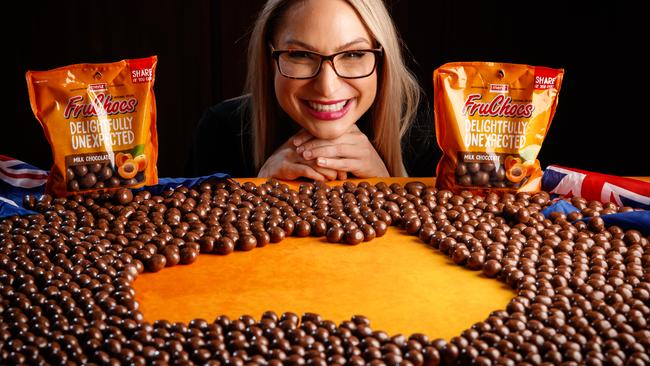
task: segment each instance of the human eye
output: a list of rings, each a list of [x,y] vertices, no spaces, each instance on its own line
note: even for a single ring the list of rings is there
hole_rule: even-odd
[[[352,60],[353,59],[360,59],[367,55],[367,52],[365,51],[358,51],[354,50],[356,51],[348,51],[342,54],[342,56],[343,58]]]
[[[287,54],[287,58],[292,60],[299,61],[307,61],[312,60],[316,58],[314,54],[310,52],[306,51],[289,51]]]

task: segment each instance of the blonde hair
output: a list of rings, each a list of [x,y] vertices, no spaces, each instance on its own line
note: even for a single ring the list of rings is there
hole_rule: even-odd
[[[369,113],[374,136],[372,140],[373,145],[383,160],[391,176],[407,176],[402,159],[401,139],[408,129],[416,113],[421,91],[415,78],[405,65],[402,56],[400,40],[395,27],[382,0],[345,0],[354,8],[376,42],[380,44],[384,51],[384,56],[379,68],[379,81],[378,92]],[[269,45],[285,12],[299,0],[269,0],[262,9],[251,34],[248,52],[248,74],[246,84],[246,92],[251,94],[252,100],[250,109],[252,123],[254,164],[257,172],[266,160],[283,141],[277,141],[281,110],[275,98],[272,79],[275,65],[272,61]]]

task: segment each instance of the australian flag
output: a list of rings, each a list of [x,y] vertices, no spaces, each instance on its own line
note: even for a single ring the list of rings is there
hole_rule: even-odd
[[[624,229],[635,229],[646,235],[650,235],[650,183],[639,180],[602,174],[564,167],[551,165],[544,172],[542,179],[542,189],[552,194],[567,197],[582,197],[588,200],[596,200],[604,203],[612,202],[620,206],[626,206],[635,208],[640,210],[629,212],[605,215],[602,217],[606,225],[617,225]],[[553,211],[570,212],[579,210],[564,201],[559,201],[542,211],[546,215]]]
[[[650,182],[646,182],[634,179],[603,174],[585,171],[577,169],[551,165],[544,172],[542,179],[542,189],[550,193],[568,197],[576,196],[584,198],[588,200],[596,200],[604,203],[612,202],[619,206],[627,206],[646,210],[650,210]]]
[[[0,155],[0,218],[15,215],[22,215],[32,212],[22,208],[22,203],[24,195],[33,195],[39,197],[43,194],[48,175],[48,171],[43,170],[21,161],[4,155]]]
[[[6,217],[17,215],[25,215],[35,213],[22,207],[24,196],[31,195],[39,198],[43,195],[48,176],[48,171],[37,168],[24,162],[4,155],[0,155],[0,219]],[[181,186],[192,187],[198,185],[205,181],[213,180],[230,179],[229,175],[221,173],[216,173],[206,176],[187,178],[161,178],[157,185],[145,187],[154,194],[158,194],[164,190]]]

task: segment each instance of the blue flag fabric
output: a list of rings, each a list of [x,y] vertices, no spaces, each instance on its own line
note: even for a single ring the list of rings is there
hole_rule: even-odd
[[[650,235],[650,211],[643,210],[639,211],[634,211],[605,215],[601,216],[606,226],[616,225],[625,230],[635,229],[640,231],[644,235]],[[542,214],[547,217],[553,212],[560,212],[566,214],[580,210],[564,200],[560,200],[542,210]],[[588,221],[589,217],[575,221]]]
[[[565,215],[577,211],[581,211],[569,203],[563,200],[560,200],[542,210],[543,215],[548,218],[551,213],[555,212],[559,212],[565,214]]]
[[[650,235],[650,211],[629,211],[631,212],[620,213],[601,216],[606,226],[616,225],[625,230],[635,229],[640,231],[644,235]],[[590,218],[585,218],[581,221],[588,221]]]
[[[38,198],[42,196],[45,190],[48,175],[48,171],[40,169],[24,162],[4,155],[0,155],[0,219],[7,217],[18,215],[26,215],[36,213],[23,207],[23,197],[27,195],[32,195]],[[212,179],[227,179],[231,177],[227,174],[219,173],[215,173],[211,175],[194,178],[160,178],[157,185],[145,187],[140,189],[146,189],[152,192],[152,194],[158,194],[166,189],[175,188],[181,185],[191,187]]]
[[[146,189],[155,195],[159,194],[167,189],[172,189],[181,186],[191,187],[199,185],[204,182],[209,180],[218,179],[231,179],[230,175],[222,173],[215,173],[210,175],[193,178],[160,178],[158,184],[153,186],[149,186],[143,187],[137,190],[142,190]]]
[[[43,194],[47,180],[48,172],[16,159],[4,155],[0,155],[0,218],[17,215],[22,215],[34,213],[34,212],[24,209],[22,205],[24,195],[35,195],[39,196]]]

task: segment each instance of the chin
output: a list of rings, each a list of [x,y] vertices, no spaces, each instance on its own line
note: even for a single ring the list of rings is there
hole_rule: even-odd
[[[315,137],[319,139],[323,139],[330,140],[335,139],[345,134],[349,127],[349,125],[341,126],[325,126],[323,125],[332,122],[318,122],[320,123],[315,123],[309,132]]]

